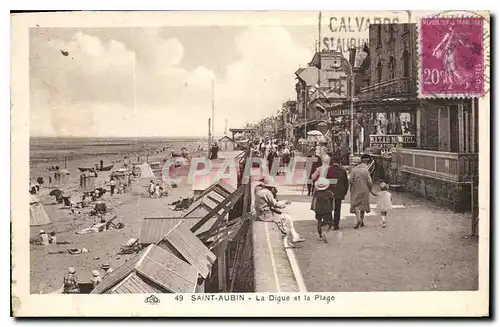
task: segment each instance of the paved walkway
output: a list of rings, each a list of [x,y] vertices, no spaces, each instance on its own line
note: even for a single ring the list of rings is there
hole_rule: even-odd
[[[307,240],[293,250],[303,275],[308,291],[429,291],[476,290],[478,286],[478,249],[477,238],[470,238],[470,214],[457,214],[407,194],[393,192],[394,209],[388,217],[388,229],[381,228],[378,214],[375,209],[365,217],[365,227],[355,230],[355,216],[349,213],[349,193],[342,205],[342,216],[340,224],[340,231],[330,231],[327,244],[317,238],[315,214],[309,209],[311,199],[302,185],[283,185],[278,187],[278,198],[292,200],[289,211],[294,220],[296,229]],[[372,195],[371,201],[373,209],[377,200]]]

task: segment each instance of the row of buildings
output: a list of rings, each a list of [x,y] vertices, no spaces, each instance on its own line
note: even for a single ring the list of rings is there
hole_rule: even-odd
[[[296,99],[285,102],[280,110],[278,131],[280,136],[296,143],[305,138],[307,131],[319,130],[326,134],[332,145],[351,150],[350,135],[352,130],[354,153],[369,152],[377,158],[382,177],[426,198],[435,200],[457,211],[468,210],[474,202],[474,185],[477,181],[478,157],[478,99],[456,99],[418,98],[417,33],[415,24],[370,25],[369,42],[361,49],[351,49],[347,59],[340,53],[329,51],[317,51],[307,66],[296,71]],[[353,109],[354,122],[351,129],[351,104]],[[393,152],[397,144],[403,149]]]

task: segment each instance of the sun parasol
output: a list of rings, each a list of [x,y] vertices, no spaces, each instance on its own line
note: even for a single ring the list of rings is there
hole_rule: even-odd
[[[52,190],[49,194],[51,196],[59,197],[63,195],[63,191],[62,191],[58,189],[56,189]]]

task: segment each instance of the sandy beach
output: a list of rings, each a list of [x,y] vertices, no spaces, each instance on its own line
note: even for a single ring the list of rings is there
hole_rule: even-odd
[[[167,205],[181,198],[192,195],[191,185],[182,184],[175,188],[167,187],[170,196],[156,199],[147,196],[147,185],[152,178],[135,180],[129,193],[110,195],[108,191],[102,198],[108,208],[107,220],[117,215],[115,222],[121,222],[126,226],[122,229],[111,229],[100,233],[76,234],[77,231],[90,226],[95,222],[95,217],[89,216],[87,208],[79,214],[73,214],[61,204],[57,204],[54,197],[48,195],[51,190],[47,184],[43,185],[38,196],[52,221],[50,225],[30,227],[30,239],[36,238],[41,229],[47,232],[55,231],[58,242],[71,242],[71,244],[51,244],[47,246],[31,244],[30,249],[30,269],[31,293],[49,293],[61,288],[64,274],[70,266],[76,268],[79,282],[84,283],[90,282],[92,269],[99,270],[104,273],[100,268],[105,262],[115,269],[132,255],[116,255],[120,250],[120,246],[125,243],[131,238],[138,238],[143,217],[148,216],[153,217],[182,216],[183,212],[171,210]],[[65,188],[65,193],[70,194],[77,198],[82,194],[79,188],[79,174],[78,167],[92,167],[99,162],[101,157],[98,153],[92,156],[67,160],[67,168],[71,174],[69,186]],[[197,152],[198,142],[168,142],[169,147],[165,152],[156,153],[162,148],[150,149],[151,153],[148,157],[148,162],[160,161],[170,156],[172,151],[180,152],[181,148],[186,146],[192,157],[205,156],[205,153]],[[56,164],[64,168],[64,160],[58,159],[50,161],[38,161],[30,165],[31,178],[35,180],[41,176],[48,182],[48,177],[51,173],[45,169]],[[105,166],[123,159],[125,155],[136,156],[136,151],[112,155],[103,156]],[[102,186],[105,180],[109,179],[109,172],[100,172],[96,182],[96,186]],[[89,249],[88,253],[73,255],[67,252],[68,248]],[[123,164],[116,162],[113,169],[119,168]],[[141,161],[145,161],[146,156],[142,155]],[[67,250],[63,253],[50,253]]]

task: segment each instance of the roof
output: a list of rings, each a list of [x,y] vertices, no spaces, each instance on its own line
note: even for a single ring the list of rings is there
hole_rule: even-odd
[[[300,76],[300,75],[304,69],[305,68],[300,68],[294,73],[298,76]]]
[[[92,290],[91,294],[114,293],[151,293],[152,291],[163,293],[192,293],[195,291],[198,277],[198,273],[196,269],[187,263],[165,250],[151,243],[150,246],[120,266],[109,275],[105,277],[99,285]]]
[[[220,138],[218,142],[225,141],[226,141],[226,140],[231,142],[235,142],[233,139],[227,136],[222,137],[221,140]]]
[[[187,262],[197,269],[200,275],[204,278],[206,278],[210,272],[212,266],[216,259],[216,256],[190,231],[190,227],[184,222],[179,222],[174,228],[165,235],[163,242],[167,242],[177,250]]]
[[[301,70],[300,74],[296,76],[305,82],[307,86],[312,86],[318,83],[318,77],[320,72],[318,68],[313,66],[311,66]]]
[[[142,244],[155,244],[159,242],[180,223],[183,222],[190,228],[194,226],[197,222],[201,220],[201,217],[193,218],[189,218],[179,217],[175,218],[171,217],[148,217],[143,220],[140,232],[139,241]],[[217,218],[213,218],[207,222],[197,233],[200,233],[209,230],[211,226],[215,223],[216,219]]]

